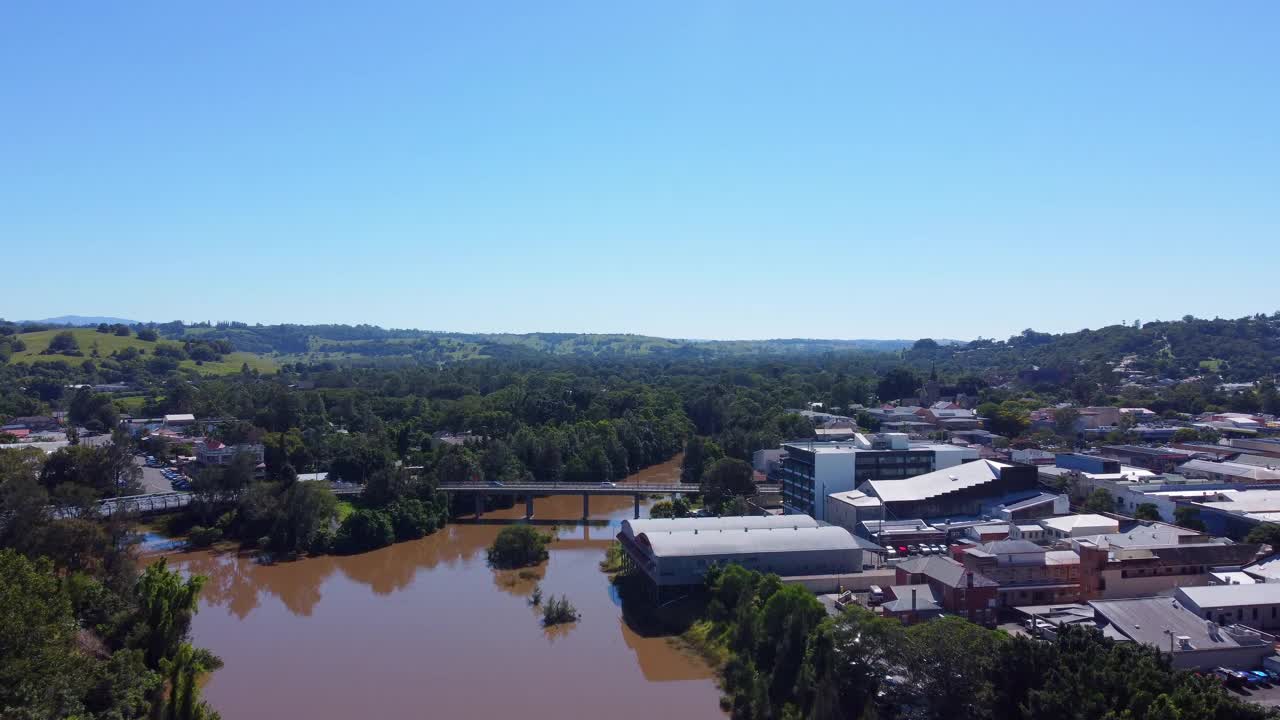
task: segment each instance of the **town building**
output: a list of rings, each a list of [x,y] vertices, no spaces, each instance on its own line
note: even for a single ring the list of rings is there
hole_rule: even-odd
[[[231,445],[225,444],[217,440],[208,439],[195,442],[196,462],[202,465],[211,466],[221,466],[228,465],[237,455],[247,454],[253,458],[255,466],[264,463],[265,449],[262,444],[247,443]]]
[[[1010,522],[1021,522],[1068,514],[1070,506],[1070,500],[1067,495],[1055,493],[1041,492],[1035,495],[1010,502],[997,505],[992,508],[992,516]]]
[[[1121,472],[1121,464],[1118,460],[1105,458],[1099,456],[1076,453],[1060,453],[1055,456],[1055,467],[1078,471],[1083,473],[1104,474],[1117,474]]]
[[[1166,448],[1156,448],[1133,445],[1104,445],[1099,448],[1099,452],[1105,457],[1117,459],[1125,464],[1150,470],[1155,473],[1164,473],[1171,472],[1180,464],[1186,461],[1187,457],[1184,453]]]
[[[931,425],[939,429],[960,431],[980,429],[981,423],[976,415],[972,410],[957,408],[948,408],[927,407],[916,410],[916,415]]]
[[[1037,543],[1045,542],[1048,538],[1044,526],[1038,523],[1026,523],[1024,524],[1016,524],[1010,525],[1009,539],[1018,540],[1024,540]]]
[[[184,414],[166,414],[163,418],[163,424],[167,427],[173,428],[178,427],[185,427],[195,424],[195,419],[194,414],[186,413]]]
[[[1244,483],[1250,484],[1273,483],[1280,484],[1280,471],[1253,464],[1224,461],[1217,462],[1203,459],[1190,459],[1178,467],[1178,473],[1186,477],[1195,478],[1203,478],[1219,482]]]
[[[1186,499],[1186,503],[1198,509],[1200,518],[1208,530],[1214,534],[1232,537],[1244,537],[1257,525],[1264,522],[1280,522],[1280,488],[1237,489],[1225,488],[1202,493],[1199,497]]]
[[[943,602],[930,584],[919,583],[908,585],[895,585],[888,588],[888,599],[879,607],[885,616],[896,619],[906,626],[936,618],[944,614]]]
[[[911,588],[923,585],[929,588],[932,601],[948,612],[962,617],[976,623],[991,626],[996,624],[998,583],[950,558],[939,556],[922,556],[903,561],[895,569],[895,586]]]
[[[850,528],[857,536],[885,547],[900,547],[923,544],[941,544],[947,542],[947,532],[931,525],[920,519],[882,521],[878,520],[867,520],[858,523],[855,528]]]
[[[878,500],[883,506],[883,519],[921,518],[925,519],[981,515],[984,509],[1040,494],[1036,468],[1028,466],[1016,466],[988,460],[979,460],[903,479],[875,479],[866,481],[858,487],[859,491]]]
[[[998,605],[1006,607],[1030,604],[1036,605],[1077,602],[1082,596],[1080,557],[1076,552],[1069,550],[1050,550],[1026,540],[1002,540],[967,549],[963,554],[964,567],[969,571],[987,577],[998,585]]]
[[[61,430],[61,425],[58,419],[51,416],[20,416],[11,418],[8,422],[4,424],[4,428],[9,429],[27,429],[33,434],[37,434],[47,432],[56,432]]]
[[[1047,539],[1060,539],[1119,532],[1119,521],[1113,518],[1096,514],[1077,514],[1041,519],[1040,524],[1045,530]]]
[[[1163,523],[1136,523],[1118,532],[1070,539],[1071,546],[1080,556],[1083,597],[1089,598],[1114,598],[1150,596],[1171,591],[1175,588],[1208,585],[1213,581],[1212,573],[1215,568],[1244,566],[1255,560],[1259,548],[1257,544],[1236,543]]]
[[[827,498],[830,494],[854,490],[859,484],[872,479],[903,479],[945,468],[953,467],[978,458],[978,450],[948,444],[911,442],[906,435],[888,433],[870,436],[859,434],[850,442],[790,442],[781,446],[784,451],[776,477],[782,484],[783,505],[787,512],[812,515],[821,521],[826,519]]]
[[[1220,625],[1235,623],[1262,630],[1280,629],[1280,583],[1257,583],[1251,584],[1213,585],[1201,587],[1179,587],[1173,596],[1188,610],[1207,620],[1212,620]]]
[[[1208,670],[1221,666],[1233,668],[1260,668],[1263,658],[1273,654],[1275,637],[1237,624],[1222,628],[1215,622],[1207,622],[1199,615],[1183,606],[1176,598],[1131,598],[1092,601],[1088,604],[1095,609],[1097,622],[1105,634],[1149,645],[1169,654],[1174,668],[1186,670]]]
[[[656,587],[699,585],[709,567],[729,563],[794,580],[819,576],[834,578],[863,571],[863,551],[879,551],[879,547],[855,537],[844,528],[820,524],[812,517],[800,515],[625,520],[617,537],[632,564],[644,573]]]

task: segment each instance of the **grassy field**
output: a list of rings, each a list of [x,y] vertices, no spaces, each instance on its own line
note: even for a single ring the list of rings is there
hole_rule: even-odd
[[[48,330],[17,335],[27,345],[24,351],[12,354],[11,362],[18,363],[65,361],[69,363],[78,363],[91,358],[93,347],[97,347],[99,356],[106,358],[114,353],[133,347],[149,356],[153,354],[156,347],[163,344],[177,345],[173,342],[140,340],[135,336],[124,337],[105,333],[100,333],[93,329],[79,328],[69,330],[75,337],[83,356],[79,357],[60,355],[40,355],[48,347],[54,336],[63,330]],[[180,363],[180,367],[193,369],[203,374],[218,375],[239,372],[243,363],[248,363],[250,367],[264,373],[274,372],[276,365],[272,360],[250,353],[235,352],[224,356],[223,360],[197,365],[195,361],[185,360]]]

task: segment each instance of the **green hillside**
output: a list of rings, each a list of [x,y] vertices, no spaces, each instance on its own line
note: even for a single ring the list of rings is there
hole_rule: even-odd
[[[67,330],[61,329],[22,333],[17,336],[26,345],[26,349],[12,354],[10,363],[50,362],[61,361],[75,364],[87,359],[92,359],[95,346],[99,357],[106,358],[133,347],[146,356],[154,355],[156,348],[165,345],[180,349],[181,343],[142,340],[132,335],[126,337],[107,333],[101,333],[89,328],[76,328]],[[217,375],[239,372],[244,363],[261,372],[274,372],[276,365],[269,359],[247,352],[233,352],[216,361],[207,361],[199,365],[193,360],[181,360],[179,367],[192,369],[203,374]],[[81,356],[70,356],[59,354],[42,355],[56,335],[62,332],[71,332],[80,348]]]

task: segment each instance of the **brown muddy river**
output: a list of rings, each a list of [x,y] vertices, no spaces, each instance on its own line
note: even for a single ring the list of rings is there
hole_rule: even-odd
[[[502,524],[456,524],[423,539],[352,557],[322,557],[265,567],[246,556],[200,552],[169,556],[175,567],[209,577],[193,627],[194,642],[217,653],[227,664],[204,685],[205,697],[225,720],[302,717],[317,719],[376,718],[593,718],[663,720],[722,718],[712,671],[704,663],[673,648],[664,638],[640,638],[623,622],[617,598],[598,564],[620,521],[633,516],[631,497],[591,497],[592,525],[581,526],[581,496],[537,499],[534,517],[564,521],[536,580],[487,568],[484,552]],[[538,581],[547,595],[565,593],[583,615],[579,622],[547,632],[526,598]],[[628,481],[678,482],[679,459],[640,472]],[[484,520],[516,519],[524,515],[522,501],[515,508],[488,512]]]

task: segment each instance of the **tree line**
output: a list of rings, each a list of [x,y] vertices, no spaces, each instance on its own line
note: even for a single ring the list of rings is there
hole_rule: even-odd
[[[723,707],[737,720],[830,720],[854,718],[867,720],[1259,720],[1277,718],[1275,711],[1242,701],[1226,692],[1215,678],[1172,669],[1168,657],[1146,644],[1113,642],[1094,629],[1066,628],[1051,642],[987,629],[953,616],[908,626],[855,606],[831,618],[821,603],[803,587],[783,584],[778,578],[731,565],[708,573],[699,618],[684,636],[721,660]]]

